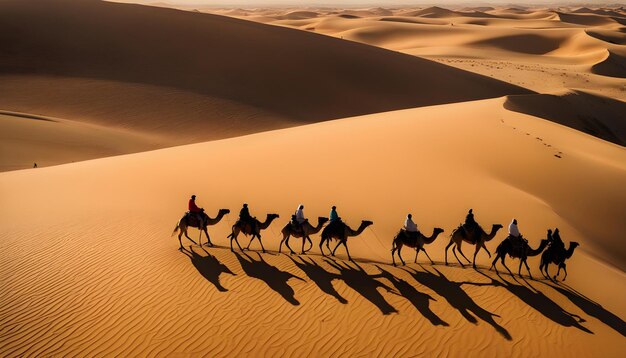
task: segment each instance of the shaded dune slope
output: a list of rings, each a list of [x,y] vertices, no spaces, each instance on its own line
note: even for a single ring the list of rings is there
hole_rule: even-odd
[[[626,103],[618,100],[581,91],[571,91],[560,95],[545,94],[513,96],[508,96],[504,105],[506,109],[546,119],[575,129],[608,141],[624,146],[626,145],[626,123],[623,118],[626,111]]]
[[[0,13],[0,50],[5,54],[0,60],[1,74],[36,75],[97,79],[170,88],[243,104],[297,123],[304,123],[395,109],[472,100],[528,92],[522,88],[422,59],[360,44],[343,41],[319,35],[219,16],[152,7],[91,1],[78,2],[58,0],[34,2],[4,1]],[[54,113],[67,118],[81,114],[79,106],[74,106],[77,113]],[[11,101],[5,96],[1,106],[10,105]],[[133,105],[122,101],[114,106]],[[52,87],[57,77],[50,78]]]

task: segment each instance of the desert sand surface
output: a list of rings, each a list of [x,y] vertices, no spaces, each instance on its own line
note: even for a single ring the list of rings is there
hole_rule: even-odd
[[[517,8],[491,7],[330,9],[225,9],[66,1],[0,1],[0,139],[0,278],[0,356],[402,356],[621,357],[626,347],[626,305],[626,256],[621,233],[626,232],[626,152],[623,8]],[[497,262],[497,272],[489,266],[513,216],[532,248],[538,247],[548,228],[559,228],[566,245],[581,244],[567,262],[567,281],[552,282],[539,273],[539,256],[528,258],[532,275],[517,276],[519,259],[505,258],[513,276]],[[318,233],[307,255],[289,254],[280,232],[300,202],[312,224],[335,204],[341,217],[355,230],[364,219],[374,223],[347,242],[353,262],[341,246],[335,257],[321,256]],[[487,232],[493,224],[505,225],[489,243],[476,255],[477,270],[445,250],[451,234],[471,207]],[[215,247],[199,245],[197,228],[188,230],[193,241],[172,234],[193,193],[212,218],[223,207],[231,212],[207,230]],[[425,248],[433,261],[405,246],[402,251],[406,266],[392,266],[391,244],[409,211],[424,235],[440,227],[445,232]],[[270,213],[281,215],[261,234],[266,253],[256,240],[242,253],[227,237],[244,201],[261,221]],[[299,253],[303,240],[290,238],[290,248]],[[463,244],[463,253],[472,260],[474,246]],[[246,248],[250,239],[240,234],[239,243]]]

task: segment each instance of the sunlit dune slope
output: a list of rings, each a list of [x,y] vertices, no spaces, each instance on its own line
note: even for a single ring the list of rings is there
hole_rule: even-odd
[[[623,299],[625,254],[620,233],[626,230],[622,217],[626,209],[626,153],[622,147],[545,120],[504,109],[505,97],[370,115],[229,139],[33,170],[0,173],[0,252],[0,270],[5,288],[1,292],[0,326],[5,327],[0,345],[1,355],[165,355],[210,353],[214,355],[437,355],[558,356],[587,355],[618,356],[624,349],[625,324]],[[488,229],[493,223],[508,224],[514,216],[534,249],[549,228],[559,227],[565,243],[580,242],[580,246],[568,262],[568,286],[495,275],[484,250],[476,256],[481,270],[461,269],[451,252],[448,258],[452,267],[441,266],[449,234],[463,219],[469,207],[474,209],[478,222]],[[337,205],[340,216],[353,228],[366,218],[375,224],[347,243],[357,263],[347,263],[344,248],[338,249],[336,261],[319,258],[318,235],[313,236],[314,246],[308,257],[229,252],[226,236],[243,201],[249,203],[253,215],[263,219],[268,212],[281,215],[261,236],[267,250],[278,250],[280,229],[300,202],[309,218],[328,215],[330,205]],[[231,214],[208,231],[218,248],[201,248],[184,238],[185,252],[178,252],[178,240],[170,235],[192,192],[212,217],[219,208],[231,208]],[[438,264],[413,264],[414,250],[402,250],[409,267],[391,268],[390,242],[410,211],[422,231],[429,236],[435,226],[446,231],[425,249]],[[506,234],[502,230],[486,246],[492,253]],[[528,259],[534,277],[538,277],[538,256]],[[464,244],[463,252],[471,258],[474,248]],[[517,272],[517,260],[507,259],[509,267]],[[300,240],[291,239],[291,247],[300,248]],[[197,242],[197,230],[191,230],[190,235]]]

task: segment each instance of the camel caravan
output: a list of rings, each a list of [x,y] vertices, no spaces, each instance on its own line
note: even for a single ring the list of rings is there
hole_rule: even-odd
[[[509,235],[496,247],[495,256],[489,269],[496,269],[498,259],[511,275],[514,275],[505,262],[506,256],[520,259],[518,273],[521,277],[521,269],[523,264],[533,279],[526,259],[541,254],[540,271],[545,278],[557,280],[561,270],[565,273],[563,281],[567,278],[566,260],[570,259],[579,243],[571,242],[567,250],[558,229],[547,231],[547,238],[542,240],[536,249],[532,249],[525,238],[520,233],[514,218],[509,226]],[[348,238],[358,236],[374,222],[364,219],[357,229],[353,229],[338,216],[335,205],[331,209],[329,218],[319,216],[315,227],[304,215],[304,205],[299,205],[289,222],[281,229],[282,238],[278,247],[281,254],[283,243],[292,255],[296,253],[292,248],[289,241],[291,237],[302,239],[301,254],[305,254],[312,249],[313,243],[310,236],[321,232],[321,239],[319,243],[319,249],[322,255],[327,256],[323,245],[333,257],[338,248],[343,245],[349,260],[352,261],[347,244]],[[488,234],[474,219],[473,209],[469,210],[464,222],[452,231],[449,242],[445,248],[445,264],[448,265],[448,250],[452,246],[452,252],[461,267],[466,267],[457,255],[457,251],[476,270],[475,258],[482,247],[491,258],[491,252],[486,248],[486,243],[494,239],[498,231],[504,227],[500,224],[493,224]],[[433,233],[428,237],[421,233],[412,219],[412,215],[408,214],[402,227],[393,239],[391,248],[392,264],[396,266],[395,255],[405,265],[401,252],[405,246],[415,250],[415,264],[421,250],[434,265],[424,246],[431,244],[445,231],[441,228],[434,228]],[[220,209],[214,219],[210,217],[195,202],[196,196],[192,195],[188,204],[189,209],[178,222],[172,234],[178,232],[179,250],[183,250],[182,235],[195,244],[197,243],[188,236],[188,227],[198,228],[200,234],[197,245],[202,245],[201,239],[203,231],[206,236],[208,246],[214,246],[208,233],[207,227],[219,223],[224,216],[230,213],[230,209]],[[233,224],[229,235],[231,251],[234,251],[233,240],[240,251],[244,251],[238,240],[240,233],[251,238],[245,250],[249,250],[254,239],[258,240],[263,253],[266,252],[261,239],[261,231],[267,229],[273,221],[279,218],[279,214],[269,213],[263,222],[250,215],[248,205],[244,203],[239,215],[239,219]],[[475,246],[472,262],[467,258],[462,250],[462,243]],[[551,278],[548,271],[550,263],[558,266],[557,274]],[[333,250],[329,247],[331,239],[337,242]]]

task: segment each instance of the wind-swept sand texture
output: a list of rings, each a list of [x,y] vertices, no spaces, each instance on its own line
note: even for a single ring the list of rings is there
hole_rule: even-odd
[[[0,356],[197,356],[579,356],[620,357],[626,349],[625,263],[626,161],[624,117],[624,9],[535,8],[413,9],[228,9],[211,11],[267,24],[207,14],[204,8],[173,9],[86,1],[4,1],[0,3],[0,171],[0,196]],[[446,267],[443,252],[453,230],[471,207],[484,229],[516,219],[531,247],[536,248],[548,229],[558,227],[566,246],[580,244],[567,263],[568,281],[556,283],[488,271],[492,261],[482,249],[477,256],[478,270],[461,267],[450,249]],[[305,256],[277,254],[282,228],[300,202],[313,222],[336,204],[340,215],[354,229],[365,219],[375,224],[347,242],[355,262],[349,262],[342,246],[334,259],[319,256],[319,234],[313,236],[313,249]],[[192,193],[212,218],[222,207],[232,212],[208,230],[216,247],[198,246],[198,230],[190,229],[191,241],[183,238],[183,251],[172,232]],[[414,250],[403,248],[406,267],[391,267],[391,243],[409,211],[426,236],[439,226],[446,231],[426,248],[435,265],[422,254],[414,265]],[[261,233],[267,254],[253,241],[251,251],[230,253],[227,237],[244,201],[258,219],[275,212],[281,217]],[[504,228],[486,245],[492,254],[507,234]],[[534,278],[540,278],[538,256],[528,260]],[[26,170],[35,160],[41,165],[69,164]],[[462,250],[470,259],[475,247],[463,243]],[[508,266],[516,273],[519,260],[507,258]],[[292,237],[290,244],[297,251],[302,242]]]
[[[425,354],[526,356],[531,355],[585,355],[618,356],[625,348],[624,268],[624,251],[620,233],[626,229],[622,214],[626,209],[626,154],[624,148],[548,121],[504,109],[504,98],[371,115],[231,139],[35,170],[6,172],[0,175],[3,203],[0,213],[3,284],[0,323],[3,328],[2,355],[130,354],[137,355],[205,354],[216,355],[404,355]],[[449,234],[472,206],[481,225],[508,223],[513,215],[534,248],[549,227],[559,227],[566,245],[575,240],[581,244],[568,263],[568,285],[514,279],[485,270],[490,261],[483,251],[478,256],[480,271],[459,268],[451,254],[451,267],[440,265]],[[228,251],[226,236],[242,202],[248,202],[255,216],[278,212],[282,217],[262,234],[266,249],[277,250],[280,230],[298,203],[305,203],[308,217],[324,216],[335,203],[341,215],[354,228],[364,218],[375,223],[359,237],[349,239],[349,247],[358,264],[348,262],[342,247],[335,261],[318,257],[317,234],[313,251],[306,257]],[[390,267],[390,241],[409,211],[426,234],[439,225],[447,233],[426,248],[438,265]],[[208,231],[218,248],[199,247],[184,238],[185,252],[178,252],[178,239],[169,236],[191,193],[198,194],[198,201],[212,216],[222,207],[234,212]],[[492,252],[505,235],[503,231],[486,245]],[[535,277],[539,276],[537,257],[528,259]],[[405,260],[412,261],[414,252],[404,249]],[[464,252],[471,255],[473,247],[464,246]],[[205,158],[191,164],[193,155]],[[189,234],[197,241],[197,230]]]

